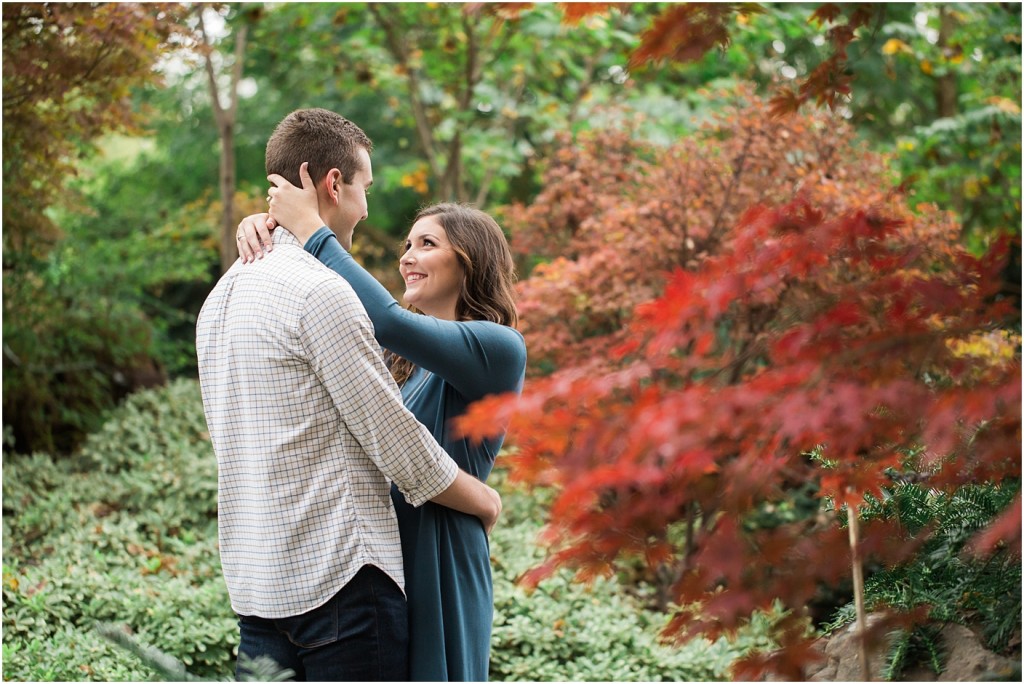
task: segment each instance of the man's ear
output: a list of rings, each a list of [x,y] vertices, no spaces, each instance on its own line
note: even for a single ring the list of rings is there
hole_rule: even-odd
[[[341,194],[340,187],[343,183],[343,176],[339,169],[333,168],[328,172],[324,178],[325,189],[328,197],[334,205],[339,205],[341,200]]]

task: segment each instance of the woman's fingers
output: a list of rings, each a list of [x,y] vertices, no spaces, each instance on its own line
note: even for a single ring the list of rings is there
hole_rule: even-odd
[[[300,181],[304,190],[315,190],[315,185],[308,171],[308,162],[303,162],[300,166]]]
[[[267,176],[267,180],[271,182],[276,188],[284,187],[293,185],[286,179],[282,176],[278,174],[271,174]]]
[[[268,213],[263,221],[255,221],[258,237],[267,254],[273,250],[273,246],[271,232],[277,224],[274,220]]]
[[[249,239],[246,234],[246,228],[247,224],[251,226],[251,219],[247,216],[238,226],[236,230],[236,239],[239,256],[243,264],[251,261],[255,252],[255,247],[251,245]]]
[[[301,183],[301,188],[294,185],[284,177],[278,174],[271,174],[266,177],[272,183],[272,187],[268,190],[268,202],[270,206],[270,211],[273,212],[275,201],[279,195],[290,197],[292,193],[298,193],[300,196],[304,194],[315,196],[315,184],[308,172],[308,162],[303,162],[300,166],[299,172]]]
[[[264,213],[247,216],[241,221],[236,231],[236,240],[240,257],[243,263],[252,263],[257,257],[262,259],[264,255],[263,244],[270,246],[270,233],[267,224],[269,215]]]

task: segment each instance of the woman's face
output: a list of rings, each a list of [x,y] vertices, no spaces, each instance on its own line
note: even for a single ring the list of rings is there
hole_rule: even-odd
[[[464,275],[464,271],[449,241],[445,230],[435,216],[429,216],[421,219],[414,224],[407,238],[404,255],[400,258],[400,271],[406,286],[404,301],[431,316],[448,320],[455,320],[456,307]]]

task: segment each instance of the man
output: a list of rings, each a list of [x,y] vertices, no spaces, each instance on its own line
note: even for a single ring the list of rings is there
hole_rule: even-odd
[[[304,251],[292,234],[279,227],[267,257],[245,267],[238,261],[219,281],[203,306],[197,325],[197,349],[204,407],[218,465],[220,548],[223,571],[241,631],[240,656],[268,656],[307,680],[407,680],[407,619],[401,546],[390,494],[392,480],[414,506],[429,500],[480,517],[489,531],[501,511],[497,492],[462,471],[404,407],[399,392],[382,360],[368,316],[348,283]],[[354,226],[367,216],[366,191],[372,183],[371,141],[354,123],[323,109],[293,111],[277,126],[266,147],[266,170],[293,179],[303,160],[316,181],[321,214],[344,246],[350,247]]]

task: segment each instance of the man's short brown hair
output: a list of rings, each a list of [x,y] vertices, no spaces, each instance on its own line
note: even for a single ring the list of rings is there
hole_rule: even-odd
[[[309,162],[308,172],[315,183],[320,181],[331,168],[338,168],[346,185],[351,183],[359,168],[358,148],[363,147],[369,153],[372,149],[372,143],[368,137],[356,124],[329,110],[318,108],[296,110],[287,115],[276,127],[267,144],[266,151],[266,170],[268,174],[277,173],[295,185],[300,186],[299,168],[302,162]]]

